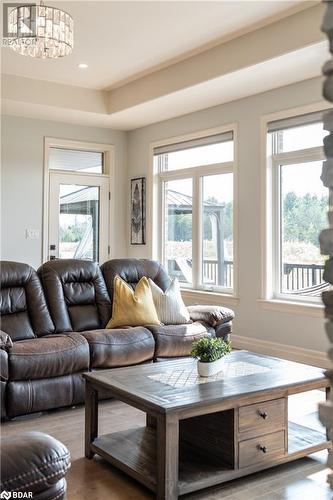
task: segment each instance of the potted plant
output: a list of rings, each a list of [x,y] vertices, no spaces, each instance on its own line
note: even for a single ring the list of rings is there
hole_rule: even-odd
[[[214,375],[222,370],[223,366],[224,357],[231,352],[231,343],[220,338],[204,337],[193,343],[192,347],[191,356],[198,360],[197,367],[199,376],[206,377]]]

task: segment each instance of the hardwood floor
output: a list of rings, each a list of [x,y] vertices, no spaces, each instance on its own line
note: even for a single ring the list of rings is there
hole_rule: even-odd
[[[84,458],[84,407],[80,407],[50,412],[41,416],[27,417],[4,423],[0,428],[3,435],[12,435],[25,430],[36,430],[48,433],[65,443],[71,452],[72,466],[67,476],[69,500],[146,500],[153,499],[153,495],[138,483],[123,474],[101,459],[97,457],[90,461]],[[320,452],[309,457],[265,471],[215,487],[185,496],[183,500],[257,500],[332,500],[332,494],[326,483],[327,468],[325,464],[327,452]],[[101,433],[139,427],[145,424],[145,414],[117,401],[108,401],[100,404],[99,428]],[[299,408],[299,399],[296,404]]]

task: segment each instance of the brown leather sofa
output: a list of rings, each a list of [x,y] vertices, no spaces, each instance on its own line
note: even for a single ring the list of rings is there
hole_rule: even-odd
[[[36,273],[29,265],[13,262],[2,262],[0,272],[1,283],[0,298],[1,329],[0,340],[0,383],[2,403],[2,417],[11,417],[84,402],[84,384],[81,375],[83,371],[120,367],[188,355],[193,341],[203,336],[214,335],[229,338],[234,314],[230,309],[214,306],[193,306],[188,308],[193,323],[184,325],[172,325],[129,327],[110,329],[104,328],[111,317],[114,276],[119,275],[133,288],[142,276],[149,276],[163,291],[168,287],[170,280],[164,268],[156,261],[132,259],[114,259],[99,267],[95,262],[67,259],[49,261],[42,265]]]

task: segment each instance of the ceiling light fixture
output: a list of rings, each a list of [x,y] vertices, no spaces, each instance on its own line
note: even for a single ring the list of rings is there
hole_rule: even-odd
[[[86,69],[88,68],[88,64],[84,63],[80,63],[79,65],[78,63],[78,68],[81,69]]]
[[[23,55],[38,58],[57,58],[69,55],[73,49],[73,41],[74,23],[72,17],[67,13],[59,9],[45,5],[42,1],[40,5],[23,5],[15,7],[10,11],[8,18],[9,46],[17,53]]]

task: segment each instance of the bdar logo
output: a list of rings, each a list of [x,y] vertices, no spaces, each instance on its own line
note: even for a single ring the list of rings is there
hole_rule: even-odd
[[[30,492],[24,492],[14,491],[12,492],[4,491],[0,493],[0,499],[8,500],[11,499],[31,499],[33,498],[33,494],[30,490]]]

